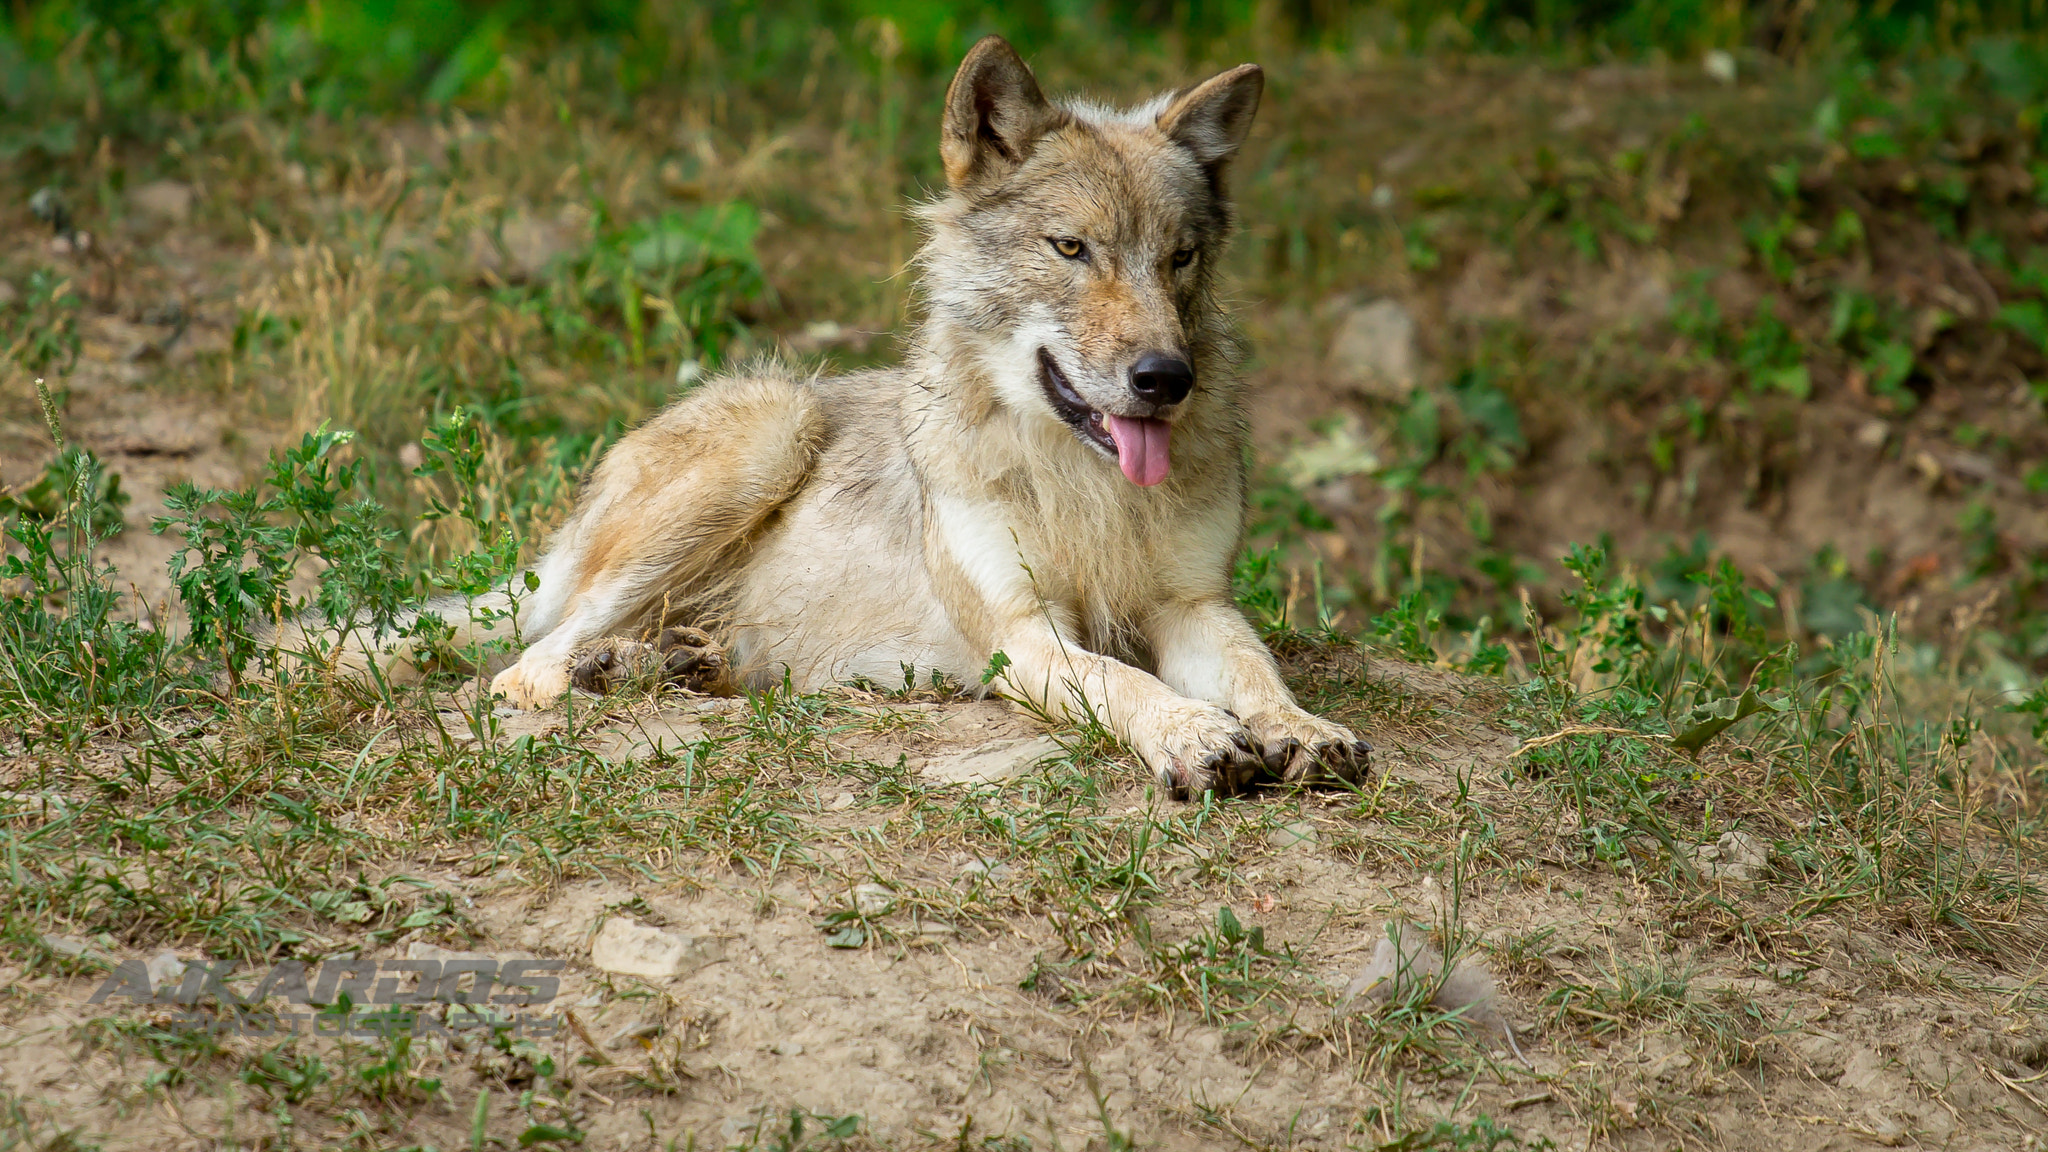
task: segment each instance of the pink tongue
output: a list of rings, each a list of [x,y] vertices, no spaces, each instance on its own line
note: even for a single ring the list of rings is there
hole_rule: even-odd
[[[1118,450],[1119,462],[1124,475],[1135,484],[1148,487],[1159,484],[1167,477],[1170,467],[1169,442],[1171,426],[1164,420],[1105,415],[1106,426]]]

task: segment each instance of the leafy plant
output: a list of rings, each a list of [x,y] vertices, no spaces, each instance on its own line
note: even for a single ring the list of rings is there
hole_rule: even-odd
[[[42,392],[46,426],[60,447],[58,461],[29,492],[4,526],[4,538],[16,545],[0,558],[0,719],[14,725],[26,743],[44,739],[75,747],[93,731],[156,707],[177,684],[167,638],[159,629],[126,619],[113,565],[94,559],[95,549],[118,522],[118,482],[108,480],[97,457],[65,442],[52,399]],[[68,470],[61,484],[54,478]]]
[[[12,359],[29,375],[61,375],[72,370],[81,351],[76,319],[82,303],[69,281],[51,268],[39,267],[32,271],[18,300],[10,305],[0,305],[0,364]]]

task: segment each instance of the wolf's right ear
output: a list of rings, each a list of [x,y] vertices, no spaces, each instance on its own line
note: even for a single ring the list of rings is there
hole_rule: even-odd
[[[941,139],[941,155],[948,182],[954,189],[963,189],[1001,178],[1022,163],[1039,139],[1062,122],[1064,115],[1046,100],[1034,77],[1012,46],[1000,36],[990,35],[978,41],[965,57],[948,90]]]

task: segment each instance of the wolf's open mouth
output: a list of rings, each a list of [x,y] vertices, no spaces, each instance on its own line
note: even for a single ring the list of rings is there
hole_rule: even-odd
[[[1148,487],[1164,481],[1170,468],[1170,424],[1157,418],[1106,415],[1090,407],[1072,386],[1047,350],[1039,349],[1042,388],[1054,410],[1082,440],[1115,456],[1125,476],[1133,483]]]

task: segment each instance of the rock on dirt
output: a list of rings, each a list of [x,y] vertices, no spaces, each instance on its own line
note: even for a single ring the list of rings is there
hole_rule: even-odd
[[[1307,852],[1313,852],[1319,845],[1319,836],[1314,825],[1305,821],[1294,821],[1274,827],[1267,835],[1268,844],[1277,849]]]
[[[1768,843],[1749,833],[1738,831],[1731,831],[1722,835],[1713,845],[1703,846],[1694,853],[1694,863],[1703,878],[1728,880],[1740,883],[1750,883],[1764,878],[1770,867],[1771,849]]]
[[[174,989],[181,983],[186,967],[185,963],[173,952],[163,951],[146,962],[145,969],[151,990],[161,996]]]
[[[72,937],[49,934],[41,936],[41,942],[46,949],[57,956],[74,959],[84,957],[90,950],[90,944]]]
[[[683,977],[723,958],[723,948],[716,938],[683,934],[641,924],[629,917],[608,918],[592,942],[591,962],[594,966],[604,971],[653,979],[674,979]]]
[[[1406,400],[1417,387],[1419,358],[1416,348],[1416,323],[1413,315],[1403,303],[1390,299],[1381,299],[1345,310],[1340,317],[1329,354],[1330,366],[1341,382],[1370,397],[1392,401]]]
[[[933,758],[925,763],[920,771],[927,779],[942,783],[986,783],[1009,779],[1025,774],[1042,761],[1059,753],[1060,745],[1048,735],[1034,738],[993,741],[962,752]]]
[[[863,883],[854,888],[852,895],[852,900],[855,910],[865,916],[876,916],[885,915],[895,907],[896,895],[891,889],[884,885],[876,883]]]

